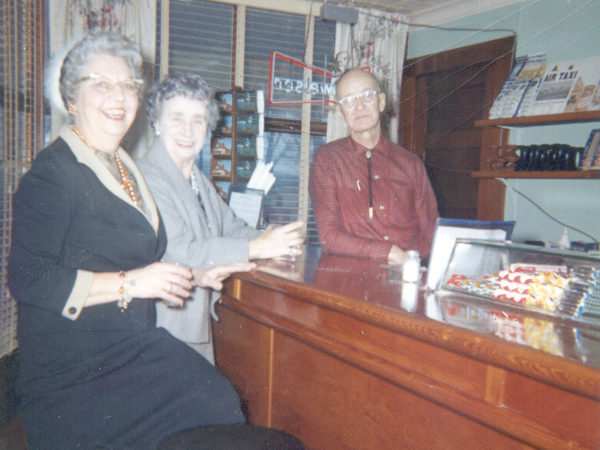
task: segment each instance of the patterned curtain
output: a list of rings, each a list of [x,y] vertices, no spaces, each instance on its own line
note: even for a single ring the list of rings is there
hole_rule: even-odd
[[[398,131],[398,105],[408,26],[399,22],[407,22],[406,18],[396,13],[386,12],[362,8],[358,8],[359,14],[358,22],[353,25],[342,23],[337,23],[335,50],[336,73],[340,74],[345,70],[351,68],[361,68],[369,71],[375,75],[380,82],[383,90],[386,94],[386,108],[383,119],[384,132],[390,140],[397,143]],[[349,131],[342,118],[336,111],[331,111],[328,118],[327,142],[349,135]]]
[[[52,19],[49,24],[49,45],[52,61],[47,76],[46,94],[52,103],[52,137],[56,136],[67,117],[58,92],[58,71],[66,50],[88,31],[97,29],[117,32],[126,36],[139,45],[145,64],[144,76],[146,83],[151,84],[154,71],[156,23],[156,0],[49,0],[49,15]],[[123,144],[124,148],[133,153],[143,152],[150,141],[143,112],[138,117]]]
[[[20,177],[28,168],[30,163],[42,146],[44,131],[43,115],[44,109],[42,94],[43,81],[44,37],[44,3],[37,0],[5,0],[0,3],[0,178],[2,182],[2,189],[0,193],[0,267],[1,271],[0,286],[0,357],[10,354],[17,346],[16,334],[17,330],[17,304],[9,295],[6,273],[9,253],[12,213],[12,198]]]

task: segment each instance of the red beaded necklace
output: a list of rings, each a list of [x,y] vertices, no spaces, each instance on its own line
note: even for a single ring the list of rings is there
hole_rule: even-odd
[[[115,160],[119,173],[121,180],[121,185],[124,190],[128,192],[130,199],[139,207],[138,198],[135,189],[127,171],[124,166],[117,152],[113,153],[113,159]],[[86,146],[96,153],[96,150],[89,144],[87,140],[76,126],[72,126],[72,130]]]

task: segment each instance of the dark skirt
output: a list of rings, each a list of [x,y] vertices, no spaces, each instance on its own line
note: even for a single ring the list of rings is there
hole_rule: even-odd
[[[175,432],[199,426],[244,423],[238,395],[230,384],[217,369],[194,351],[162,329],[152,329],[128,337],[100,355],[89,355],[89,361],[83,361],[75,368],[71,367],[63,373],[40,374],[36,377],[25,376],[29,383],[20,387],[24,395],[21,408],[30,448],[136,448],[145,449],[156,448],[160,440]]]

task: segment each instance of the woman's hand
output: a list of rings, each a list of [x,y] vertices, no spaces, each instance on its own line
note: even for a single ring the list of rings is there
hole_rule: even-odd
[[[275,228],[266,230],[258,237],[249,242],[249,259],[263,259],[284,256],[297,256],[303,253],[302,245],[304,244],[304,234],[302,229],[306,224],[301,221],[297,221]]]
[[[193,280],[195,285],[200,287],[213,289],[219,292],[223,287],[222,282],[232,274],[239,272],[247,272],[255,268],[256,264],[248,262],[239,262],[234,264],[216,266],[209,269],[193,269]]]
[[[190,293],[194,286],[193,281],[194,277],[191,268],[170,263],[158,262],[144,267],[127,272],[128,279],[127,294],[132,297],[143,298],[159,298],[171,305],[176,306],[183,306],[185,299],[189,298]]]

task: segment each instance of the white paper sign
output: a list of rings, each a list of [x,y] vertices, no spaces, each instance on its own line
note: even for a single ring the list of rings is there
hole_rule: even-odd
[[[262,207],[263,196],[255,193],[239,192],[233,191],[230,193],[229,204],[230,208],[232,209],[236,216],[242,219],[250,226],[256,228],[258,225],[260,218]]]

